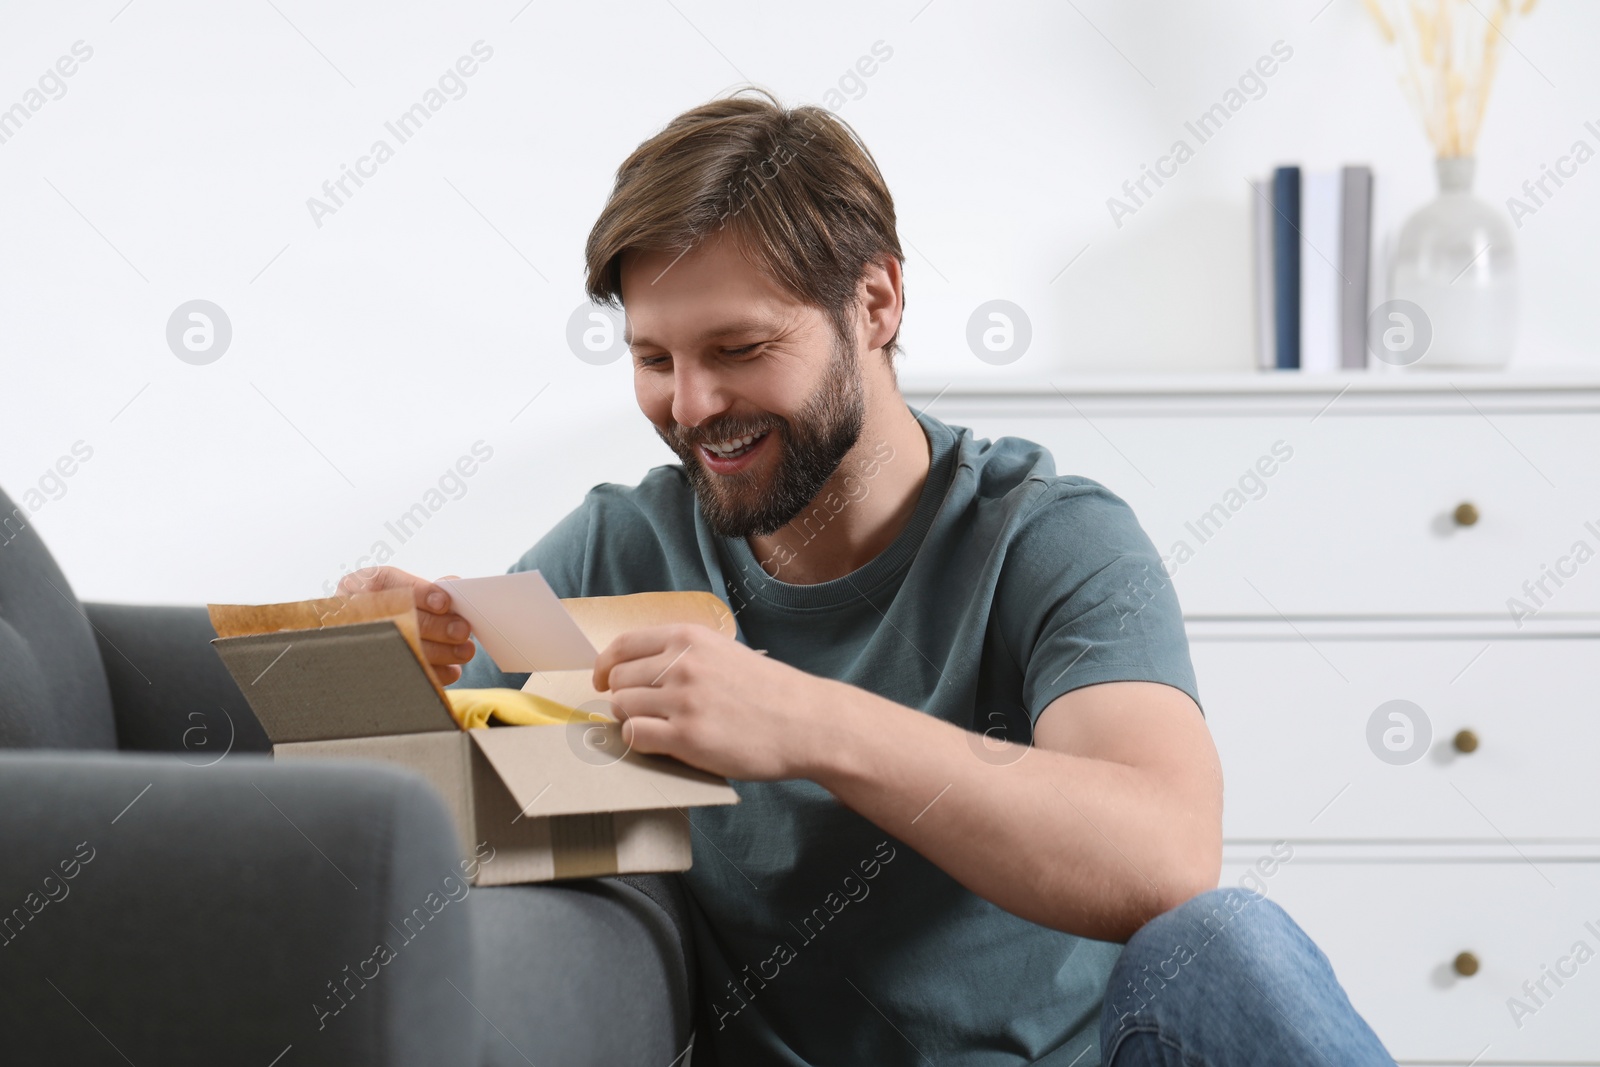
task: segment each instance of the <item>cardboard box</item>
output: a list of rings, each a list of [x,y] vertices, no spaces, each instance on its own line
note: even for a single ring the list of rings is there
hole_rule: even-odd
[[[270,605],[208,605],[217,634],[214,645],[270,738],[277,759],[355,758],[392,763],[416,771],[435,786],[452,814],[475,885],[497,885],[629,873],[687,870],[692,864],[688,806],[738,803],[739,797],[725,779],[664,756],[625,751],[610,702],[590,686],[590,670],[534,673],[525,688],[587,713],[591,720],[565,725],[497,726],[461,731],[453,718],[444,692],[422,653],[415,605],[409,589]],[[587,637],[600,649],[626,629],[670,621],[698,622],[732,636],[734,622],[727,606],[711,593],[675,592],[562,600]]]

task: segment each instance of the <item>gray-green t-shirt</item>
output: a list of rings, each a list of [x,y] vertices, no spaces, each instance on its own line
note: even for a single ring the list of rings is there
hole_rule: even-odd
[[[1114,680],[1166,682],[1199,701],[1177,598],[1155,549],[1126,503],[1093,479],[1057,475],[1048,450],[1021,438],[983,439],[922,412],[917,415],[931,446],[931,467],[911,520],[887,549],[851,574],[817,584],[792,584],[767,575],[744,539],[724,539],[707,527],[679,464],[653,467],[638,486],[599,484],[510,569],[540,569],[559,597],[597,596],[661,590],[708,590],[722,597],[735,612],[739,641],[809,673],[844,681],[973,731],[973,759],[1013,759],[1017,750],[985,745],[982,732],[1026,745],[1041,711],[1069,689]],[[693,867],[682,875],[691,900],[702,1003],[697,1048],[710,1044],[723,1067],[860,1063],[1085,1066],[1098,1064],[1098,1009],[1120,945],[1075,936],[1026,921],[983,899],[808,779],[767,782],[732,781],[740,804],[692,809]],[[868,492],[881,467],[869,466],[793,525],[810,534]],[[527,675],[501,675],[481,648],[456,686],[521,686]]]

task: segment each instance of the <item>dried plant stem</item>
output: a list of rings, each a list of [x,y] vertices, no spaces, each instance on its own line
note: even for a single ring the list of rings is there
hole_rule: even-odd
[[[1489,0],[1362,0],[1385,41],[1398,49],[1403,70],[1400,76],[1401,89],[1417,112],[1436,154],[1445,158],[1475,154],[1506,28],[1515,17],[1528,15],[1538,0]],[[1486,13],[1478,4],[1486,2],[1491,10]]]

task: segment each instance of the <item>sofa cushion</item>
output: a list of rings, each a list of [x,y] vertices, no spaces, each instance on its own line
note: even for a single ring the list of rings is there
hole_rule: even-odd
[[[74,593],[34,528],[30,514],[0,490],[0,748],[115,749],[116,732],[109,690],[92,629]]]

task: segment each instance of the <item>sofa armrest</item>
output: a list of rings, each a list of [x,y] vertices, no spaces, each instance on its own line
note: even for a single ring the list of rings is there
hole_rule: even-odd
[[[111,692],[117,727],[118,744],[121,749],[182,753],[186,762],[199,767],[229,752],[270,752],[269,740],[210,641],[217,635],[204,606],[160,606],[84,603],[85,611],[93,627]]]
[[[627,885],[650,900],[655,906],[655,912],[666,921],[657,923],[663,935],[667,954],[675,947],[683,972],[682,985],[688,1005],[697,996],[698,974],[690,906],[682,875],[676,872],[611,876],[613,880]]]
[[[266,757],[236,754],[201,770],[174,756],[0,752],[0,1041],[0,1061],[67,1063],[272,1063],[292,1045],[292,1064],[474,1064],[484,1037],[473,978],[471,925],[459,844],[444,805],[422,779],[404,770],[348,761],[276,765]]]
[[[550,884],[485,887],[473,893],[475,956],[482,991],[476,1003],[494,1029],[486,1031],[483,1067],[523,1067],[527,1062],[583,1067],[686,1067],[685,1053],[692,1027],[692,1006],[678,934],[671,919],[656,900],[617,877],[564,880]]]

